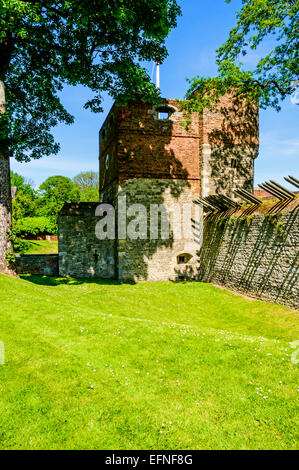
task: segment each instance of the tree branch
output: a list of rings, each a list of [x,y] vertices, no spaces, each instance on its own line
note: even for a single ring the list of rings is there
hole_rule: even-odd
[[[260,88],[265,89],[268,85],[273,84],[279,91],[283,96],[287,94],[291,91],[292,88],[290,87],[285,90],[281,88],[281,86],[274,80],[270,80],[265,83],[262,83],[255,79],[250,79],[245,81],[246,82],[253,82],[257,84]]]

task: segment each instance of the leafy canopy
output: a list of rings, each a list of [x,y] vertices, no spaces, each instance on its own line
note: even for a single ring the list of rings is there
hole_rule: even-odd
[[[51,133],[51,128],[59,122],[71,124],[74,120],[61,103],[59,93],[65,84],[74,85],[80,84],[90,88],[94,96],[84,106],[95,112],[101,111],[102,93],[106,91],[121,104],[138,93],[145,100],[157,100],[157,93],[148,75],[142,66],[142,62],[158,58],[161,63],[167,55],[164,41],[171,28],[176,27],[176,18],[181,12],[176,0],[63,0],[59,1],[37,0],[0,0],[0,80],[5,81],[7,111],[0,119],[0,145],[18,160],[25,161],[58,152],[59,148]]]
[[[234,92],[245,96],[250,100],[259,101],[260,107],[265,108],[270,106],[280,111],[280,102],[295,91],[295,83],[299,76],[299,0],[242,0],[243,7],[237,14],[237,24],[230,32],[229,38],[217,51],[218,76],[211,78],[196,77],[190,80],[190,87],[187,94],[191,101],[185,104],[186,109],[201,111],[211,103],[227,92]],[[246,69],[242,63],[242,59],[252,50],[256,51],[260,45],[269,50],[263,55],[252,69]],[[229,4],[231,0],[224,0]]]
[[[29,196],[33,199],[35,196],[35,192],[32,186],[34,185],[33,181],[29,180],[31,179],[26,179],[21,175],[15,172],[11,171],[10,174],[11,182],[11,186],[17,188],[17,193],[21,192],[28,195]]]
[[[99,173],[91,171],[87,172],[82,172],[73,178],[73,180],[80,193],[80,200],[86,202],[94,202],[99,201]]]
[[[78,202],[80,199],[80,192],[71,179],[63,176],[51,176],[44,182],[39,187],[41,195],[41,199],[39,204],[40,208],[40,215],[48,216],[52,217],[56,220],[57,217],[65,202]]]

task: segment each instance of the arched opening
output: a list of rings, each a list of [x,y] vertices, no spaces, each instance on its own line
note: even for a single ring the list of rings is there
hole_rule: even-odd
[[[184,253],[177,256],[177,264],[186,264],[192,259],[192,255],[187,253]]]

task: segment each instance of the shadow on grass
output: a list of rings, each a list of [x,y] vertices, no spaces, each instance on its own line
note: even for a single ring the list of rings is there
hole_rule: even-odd
[[[38,275],[21,275],[20,278],[26,281],[39,285],[49,286],[72,285],[92,284],[103,285],[108,285],[115,286],[124,284],[129,285],[133,285],[137,284],[133,281],[127,282],[121,282],[117,280],[104,279],[82,278],[75,278],[69,277],[65,278],[52,276]]]

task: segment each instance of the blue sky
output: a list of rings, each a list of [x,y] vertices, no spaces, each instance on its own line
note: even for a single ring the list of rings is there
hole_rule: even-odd
[[[161,67],[161,89],[164,97],[173,98],[183,98],[188,86],[186,79],[199,75],[216,75],[215,51],[227,38],[230,30],[235,24],[235,13],[241,6],[241,0],[233,0],[229,5],[223,0],[215,0],[208,2],[201,0],[179,0],[184,15],[178,19],[178,27],[170,33],[167,43],[169,56]],[[75,117],[75,123],[71,126],[60,125],[54,129],[54,136],[62,146],[59,155],[44,158],[26,163],[21,163],[11,160],[11,169],[34,181],[36,187],[48,177],[54,175],[61,175],[72,177],[82,171],[94,170],[98,172],[98,132],[112,104],[111,98],[105,95],[104,112],[100,114],[94,114],[83,109],[83,104],[90,96],[90,92],[82,87],[66,87],[61,95],[64,105]],[[271,178],[284,183],[283,176],[291,174],[299,178],[299,105],[292,104],[288,97],[282,104],[282,109],[279,113],[271,109],[260,111],[260,152],[255,164],[255,185]],[[246,56],[246,62],[248,66],[254,65],[260,51],[257,51]],[[148,71],[152,71],[152,64],[148,64]]]

